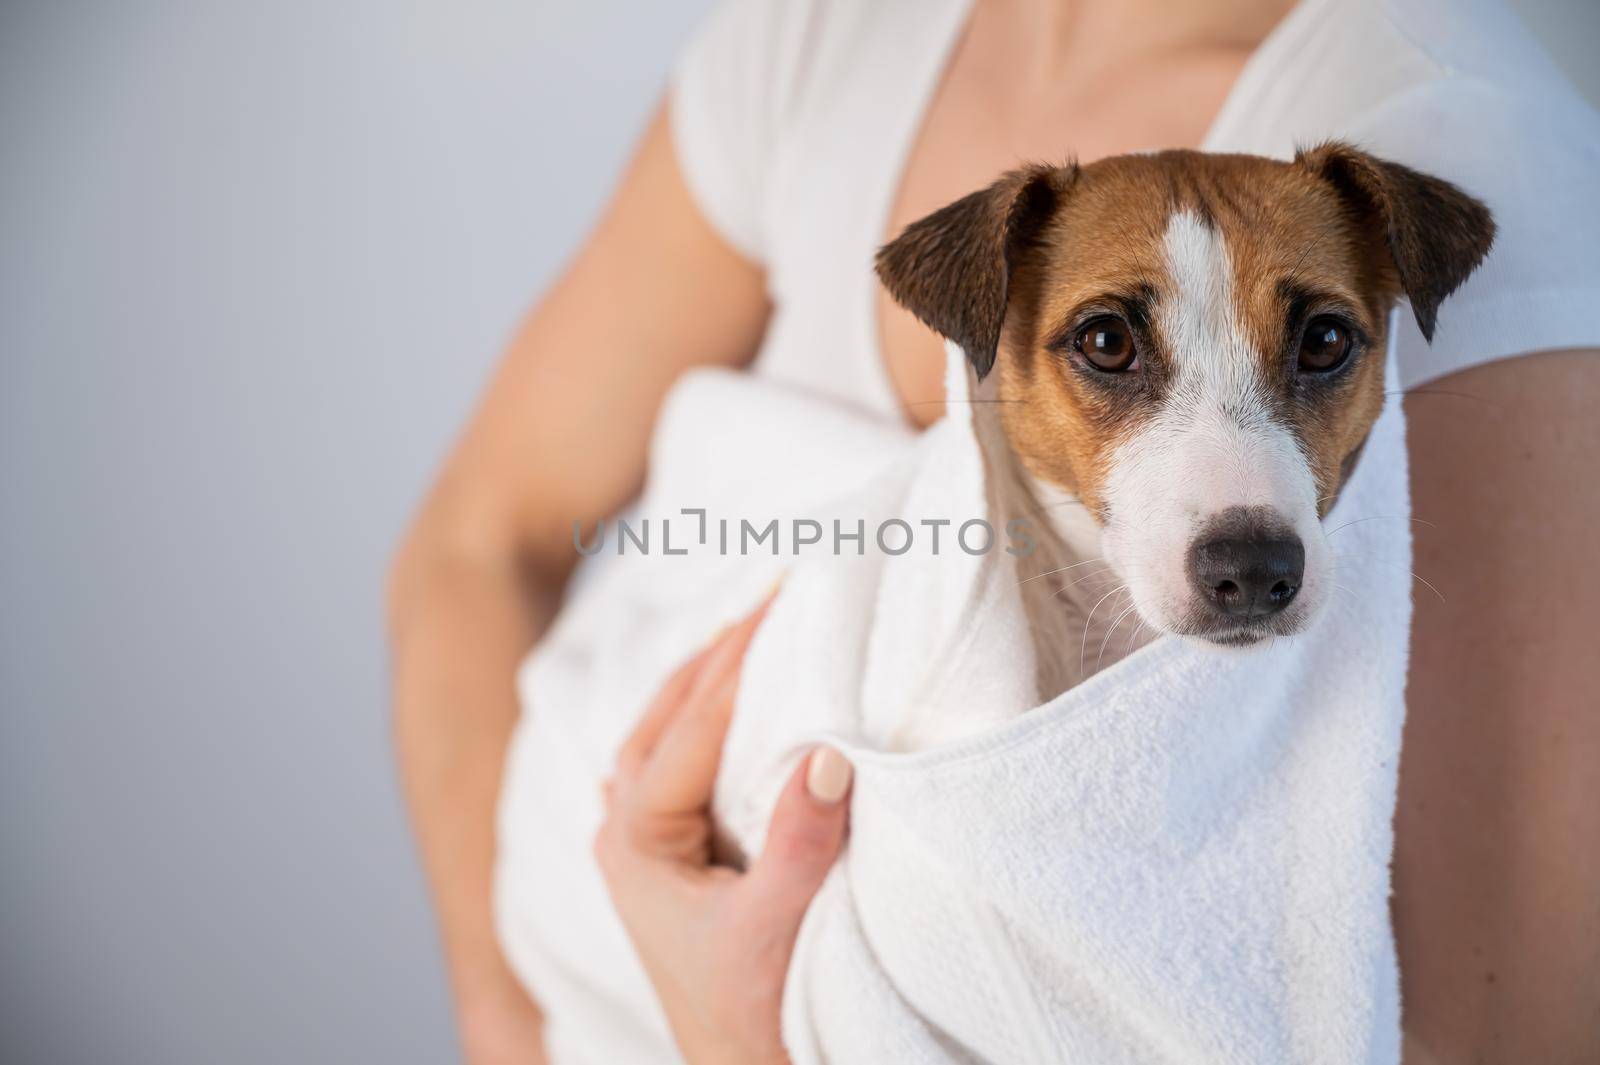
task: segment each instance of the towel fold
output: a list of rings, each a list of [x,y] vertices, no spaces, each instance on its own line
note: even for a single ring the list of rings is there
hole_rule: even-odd
[[[708,370],[677,386],[659,424],[639,520],[654,519],[655,554],[614,543],[520,674],[526,711],[512,746],[501,810],[496,910],[507,955],[548,1012],[554,1062],[675,1061],[668,1030],[593,865],[589,846],[600,819],[599,783],[639,712],[671,669],[788,575],[749,652],[717,789],[717,816],[746,851],[755,852],[782,781],[805,746],[827,737],[856,763],[850,846],[808,912],[785,989],[784,1037],[795,1062],[1395,1062],[1399,1057],[1398,982],[1386,900],[1410,610],[1408,500],[1401,406],[1392,394],[1326,527],[1335,530],[1339,589],[1311,633],[1243,654],[1163,636],[1041,706],[1036,632],[1018,584],[1033,571],[993,510],[994,407],[974,402],[965,361],[952,349],[949,416],[919,437],[759,379]],[[776,519],[780,545],[741,554],[742,521],[760,530]],[[660,554],[662,519],[680,556]]]

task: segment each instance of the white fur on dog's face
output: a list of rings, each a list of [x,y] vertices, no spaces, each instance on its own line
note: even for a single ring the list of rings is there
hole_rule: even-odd
[[[1189,631],[1197,607],[1187,565],[1194,543],[1208,523],[1229,509],[1242,507],[1269,514],[1299,538],[1305,550],[1304,582],[1289,609],[1271,619],[1271,635],[1301,632],[1315,616],[1331,583],[1332,558],[1319,520],[1316,478],[1291,428],[1276,421],[1263,371],[1272,362],[1253,349],[1237,309],[1231,260],[1223,233],[1190,212],[1173,214],[1163,238],[1163,255],[1171,286],[1157,307],[1152,324],[1162,337],[1172,377],[1159,412],[1113,450],[1102,489],[1109,519],[1102,532],[1103,555],[1125,582],[1142,617],[1168,633]]]
[[[1007,439],[1029,475],[1079,500],[1096,533],[1065,538],[1085,558],[1102,557],[1140,618],[1153,629],[1235,647],[1306,630],[1331,595],[1333,556],[1321,525],[1382,406],[1384,325],[1397,291],[1381,238],[1327,183],[1289,164],[1251,157],[1165,153],[1107,160],[1085,168],[1013,272],[998,396]],[[1337,358],[1319,365],[1318,337],[1333,335]]]
[[[1025,166],[914,224],[879,253],[878,273],[897,300],[966,350],[979,377],[996,371],[995,397],[1007,441],[1068,546],[1091,563],[1104,556],[1146,624],[1232,646],[1305,630],[1331,595],[1333,561],[1321,523],[1349,476],[1384,405],[1384,358],[1391,312],[1404,294],[1424,335],[1431,335],[1439,303],[1468,277],[1492,244],[1494,225],[1483,205],[1448,183],[1335,142],[1302,152],[1291,162],[1244,155],[1173,151],[1102,159],[1085,166]],[[1081,505],[1071,522],[1063,520],[1069,502]],[[1084,578],[1074,578],[1055,594],[1071,592]]]

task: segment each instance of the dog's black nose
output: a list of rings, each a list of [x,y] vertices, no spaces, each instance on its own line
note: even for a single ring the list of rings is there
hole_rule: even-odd
[[[1300,589],[1304,570],[1304,548],[1299,538],[1288,532],[1274,533],[1243,529],[1199,540],[1190,551],[1189,578],[1201,600],[1225,616],[1243,619],[1259,619],[1278,613],[1290,604]]]

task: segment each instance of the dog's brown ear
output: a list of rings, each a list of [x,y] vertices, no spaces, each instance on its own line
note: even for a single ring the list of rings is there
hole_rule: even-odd
[[[876,258],[876,272],[891,295],[925,324],[962,347],[981,379],[993,368],[1005,315],[1010,278],[1019,256],[1036,234],[1077,172],[1075,165],[1064,168],[1032,165],[1009,172],[989,187],[971,194],[908,226],[898,237],[880,249]]]
[[[1495,235],[1495,224],[1486,206],[1454,185],[1400,164],[1379,159],[1339,141],[1297,151],[1296,162],[1331,183],[1345,200],[1384,230],[1388,249],[1423,336],[1432,341],[1439,305],[1466,280],[1488,253]]]

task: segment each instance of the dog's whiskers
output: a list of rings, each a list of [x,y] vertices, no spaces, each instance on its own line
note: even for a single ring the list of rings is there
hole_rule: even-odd
[[[1105,561],[1104,558],[1094,558],[1034,575],[1018,582],[1018,586],[1046,577],[1071,570],[1082,566]]]
[[[1130,602],[1130,605],[1121,612],[1112,623],[1103,640],[1097,659],[1096,672],[1101,669],[1106,648],[1117,627],[1131,614],[1136,610],[1136,604]]]
[[[1051,509],[1072,505],[1083,506],[1087,506],[1081,499],[1071,498],[1051,503],[1042,505],[1029,512],[1033,514],[1038,514]]]
[[[1119,586],[1108,592],[1095,603],[1088,615],[1085,622],[1080,649],[1080,663],[1079,674],[1081,679],[1085,671],[1087,638],[1094,614],[1107,599],[1121,591],[1127,590],[1127,584],[1119,584]]]
[[[946,398],[914,401],[903,404],[907,407],[913,407],[949,403],[986,404],[1028,404],[1033,401],[1027,399],[973,398],[964,399]]]
[[[1406,573],[1429,589],[1443,603],[1448,602],[1441,592],[1429,581],[1406,567],[1392,561],[1378,558],[1368,557],[1362,560],[1375,562],[1392,567]],[[1347,557],[1336,553],[1336,557]]]
[[[1387,390],[1384,395],[1400,395],[1404,397],[1423,396],[1436,396],[1476,401],[1492,408],[1499,409],[1504,405],[1484,397],[1472,394],[1444,389],[1424,388],[1418,387],[1409,389]]]
[[[1136,624],[1130,631],[1129,637],[1124,648],[1122,657],[1126,658],[1132,651],[1133,644],[1142,632],[1149,630],[1149,627],[1142,615],[1136,615]]]
[[[1327,532],[1326,536],[1330,537],[1335,533],[1350,526],[1376,520],[1406,520],[1434,528],[1438,527],[1435,523],[1420,518],[1409,516],[1396,516],[1376,515],[1350,520]]]
[[[1100,569],[1080,577],[1053,593],[1053,597],[1059,597],[1083,583],[1090,580],[1104,577],[1113,572],[1108,564]]]

